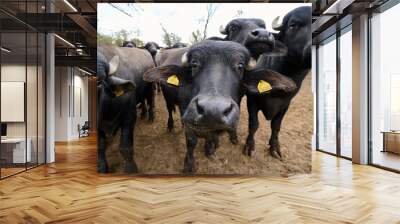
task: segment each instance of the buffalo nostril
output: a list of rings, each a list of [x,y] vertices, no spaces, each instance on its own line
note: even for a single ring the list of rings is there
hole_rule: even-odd
[[[196,106],[197,112],[199,115],[203,115],[204,113],[204,108],[199,104],[199,100],[197,98],[196,102]]]
[[[252,35],[257,36],[258,36],[259,32],[260,31],[255,30],[251,32]]]
[[[231,103],[228,108],[227,108],[223,111],[223,115],[226,116],[228,116],[232,110],[233,108],[233,104]]]

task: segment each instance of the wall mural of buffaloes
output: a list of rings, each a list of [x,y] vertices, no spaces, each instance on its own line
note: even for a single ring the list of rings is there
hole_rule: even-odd
[[[313,97],[311,87],[311,4],[279,4],[257,3],[252,4],[208,3],[178,4],[114,4],[100,3],[98,7],[98,48],[97,52],[98,92],[98,173],[155,174],[210,174],[281,175],[286,176],[298,173],[307,173],[311,171],[311,147],[313,127]]]

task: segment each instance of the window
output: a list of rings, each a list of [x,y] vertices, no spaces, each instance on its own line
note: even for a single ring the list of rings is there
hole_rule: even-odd
[[[397,27],[400,20],[400,5],[397,5],[379,14],[374,14],[371,20],[371,72],[370,85],[371,89],[370,106],[370,116],[371,126],[370,135],[372,143],[370,155],[370,159],[373,164],[397,170],[400,170],[400,102],[399,98],[400,94],[400,65],[398,57],[398,52],[400,52],[400,45],[397,43],[400,38],[400,33],[393,27]]]
[[[352,158],[352,38],[351,25],[341,31],[340,42],[340,107],[340,155],[348,158]]]
[[[317,89],[318,91],[318,100],[317,104],[318,110],[318,149],[324,151],[331,153],[336,153],[336,83],[336,36],[333,36],[324,43],[319,46],[318,51],[318,85]]]
[[[1,124],[2,128],[1,133],[2,137],[0,147],[0,178],[4,178],[37,166],[41,164],[45,163],[45,61],[46,57],[45,48],[45,35],[34,28],[0,11],[0,45],[1,49],[0,66],[0,89],[1,95],[0,100]],[[39,13],[43,10],[40,6],[45,2],[38,1],[32,2],[17,2],[13,1],[5,2],[1,1],[0,7],[9,6],[18,6],[19,13]]]

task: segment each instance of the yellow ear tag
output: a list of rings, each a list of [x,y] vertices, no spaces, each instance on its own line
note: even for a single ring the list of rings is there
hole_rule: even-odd
[[[118,97],[123,95],[124,93],[124,92],[123,88],[116,88],[114,92],[114,94]]]
[[[260,93],[264,93],[270,91],[272,89],[271,85],[267,82],[263,80],[260,80],[258,84],[257,88],[259,92]]]
[[[179,80],[177,76],[178,75],[173,75],[169,77],[168,76],[167,83],[172,85],[179,86]]]

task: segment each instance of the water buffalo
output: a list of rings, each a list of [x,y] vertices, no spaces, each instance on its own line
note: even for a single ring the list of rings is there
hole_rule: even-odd
[[[183,46],[187,45],[180,43],[176,43],[173,47],[169,48],[165,48],[158,52],[156,56],[156,66],[172,65],[170,64],[176,65],[180,65],[181,62],[180,57],[183,53],[181,52],[186,52],[188,48]],[[165,100],[169,116],[168,117],[167,129],[171,132],[174,128],[174,122],[172,114],[176,111],[175,108],[179,105],[178,98],[178,93],[177,89],[166,85],[161,85],[161,89]]]
[[[272,56],[278,56],[287,54],[287,49],[285,45],[275,39],[272,33],[267,30],[265,24],[263,20],[255,18],[241,18],[239,19],[235,19],[229,22],[225,27],[223,26],[220,27],[220,34],[226,35],[225,38],[215,37],[209,37],[208,40],[223,41],[233,41],[238,43],[244,46],[248,49],[251,54],[252,58],[258,59],[261,54]],[[238,142],[237,136],[236,132],[230,132],[230,138],[232,143],[237,144]]]
[[[167,49],[169,49],[182,48],[189,46],[188,45],[184,43],[179,42],[174,44],[170,47],[165,48]]]
[[[273,28],[280,32],[274,34],[275,40],[283,43],[287,48],[287,55],[277,57],[273,57],[265,55],[261,55],[257,63],[257,68],[267,68],[275,71],[291,79],[296,83],[296,87],[295,91],[284,94],[274,95],[257,95],[247,94],[247,107],[249,115],[249,132],[243,152],[250,157],[253,150],[254,152],[254,135],[258,128],[259,124],[257,113],[261,110],[267,120],[271,120],[271,129],[272,131],[269,142],[270,148],[270,153],[274,158],[282,159],[278,136],[283,118],[289,107],[291,101],[300,89],[303,80],[311,68],[311,7],[299,7],[285,15],[281,24],[277,24],[278,18],[273,21]]]
[[[146,83],[148,82],[144,83],[143,94],[140,94],[145,97],[141,97],[141,101],[137,102],[140,103],[140,107],[142,111],[141,115],[142,119],[146,117],[147,116],[149,121],[153,121],[155,116],[154,113],[154,95],[153,84],[151,83]],[[145,49],[146,50],[150,53],[153,59],[154,64],[155,66],[155,60],[154,62],[155,54],[157,54],[157,49],[158,45],[156,43],[152,42],[147,43],[144,47],[137,47],[135,43],[131,41],[124,41],[122,47],[131,48]]]
[[[229,22],[225,27],[221,26],[220,29],[220,33],[227,36],[223,40],[233,41],[241,44],[247,48],[250,52],[252,56],[256,59],[262,54],[267,54],[272,56],[281,55],[285,55],[287,52],[287,48],[280,42],[275,39],[273,34],[267,30],[266,30],[264,21],[260,19],[254,18],[238,18],[240,19],[235,19]],[[222,38],[216,37],[210,37],[209,39],[217,40]]]
[[[132,173],[137,172],[137,167],[133,157],[133,136],[136,119],[136,108],[137,102],[141,102],[144,97],[145,82],[143,80],[143,75],[146,70],[154,67],[151,56],[147,51],[134,48],[123,48],[110,45],[99,45],[97,51],[98,96],[97,118],[98,138],[98,172],[103,173],[109,172],[105,154],[107,143],[116,133],[119,129],[121,130],[120,143],[119,149],[125,161],[125,173]]]
[[[211,143],[221,132],[235,130],[239,121],[240,112],[238,104],[243,90],[252,94],[278,94],[281,92],[292,92],[296,85],[289,79],[277,73],[267,69],[263,69],[251,70],[247,67],[250,61],[250,54],[246,48],[236,42],[226,41],[215,41],[207,40],[196,44],[188,49],[180,49],[178,54],[175,54],[175,58],[181,58],[180,64],[171,64],[151,69],[145,73],[144,79],[151,82],[158,81],[162,84],[178,89],[179,107],[182,112],[181,118],[184,124],[187,150],[184,163],[183,173],[191,173],[195,172],[195,160],[193,152],[197,144],[198,137],[204,138]]]
[[[147,50],[151,55],[153,59],[154,64],[157,65],[156,61],[156,57],[159,51],[160,47],[156,42],[147,42],[142,48]],[[159,83],[153,83],[153,91],[155,88],[157,92],[161,92],[161,85],[160,87]]]
[[[156,64],[155,59],[158,52],[160,48],[160,47],[157,43],[153,42],[147,42],[144,47],[151,55],[153,58],[155,64]]]
[[[137,47],[135,43],[132,41],[123,41],[122,47],[128,47],[132,48]]]
[[[174,128],[173,112],[177,111],[176,110],[176,106],[179,106],[178,91],[178,89],[167,85],[161,85],[161,88],[167,108],[168,112],[168,116],[167,129],[171,132]],[[178,49],[174,49],[162,50],[164,51],[158,53],[157,56],[158,56],[157,61],[157,66],[174,65],[181,65],[181,56],[189,49],[187,48],[176,48]]]

